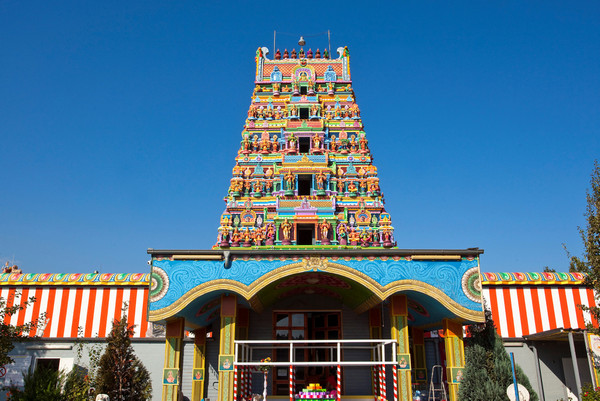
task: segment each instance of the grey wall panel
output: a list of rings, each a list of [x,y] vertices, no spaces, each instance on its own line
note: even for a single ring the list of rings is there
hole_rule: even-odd
[[[191,400],[192,394],[192,387],[193,365],[193,357],[194,345],[193,341],[185,341],[184,344],[182,378],[182,382],[181,390],[183,395]]]
[[[136,354],[150,373],[153,390],[153,401],[161,400],[162,394],[162,372],[164,365],[165,339],[157,339],[157,340],[145,342],[133,341],[132,344]]]
[[[213,401],[216,401],[218,396],[218,364],[219,342],[219,330],[213,328],[213,340],[207,341],[206,346],[206,362],[205,364],[206,374],[205,393],[206,397]]]

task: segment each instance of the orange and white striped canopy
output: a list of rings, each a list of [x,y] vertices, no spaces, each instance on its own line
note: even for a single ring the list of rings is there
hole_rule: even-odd
[[[532,287],[495,286],[483,288],[483,295],[492,312],[492,316],[501,337],[508,338],[521,337],[559,328],[570,329],[586,329],[586,324],[593,321],[589,313],[580,309],[577,305],[596,306],[593,290],[583,287],[544,287],[540,286]],[[597,320],[592,322],[597,325]]]
[[[37,332],[30,332],[30,336],[38,335],[45,338],[104,337],[109,334],[113,321],[121,317],[123,307],[127,303],[127,319],[129,325],[135,325],[133,337],[140,338],[146,337],[148,332],[147,311],[149,286],[86,286],[82,285],[72,286],[8,286],[2,285],[0,289],[0,297],[6,301],[7,307],[18,303],[22,305],[32,296],[36,298],[36,302],[14,315],[5,317],[5,322],[14,325],[19,325],[36,319],[40,319]]]

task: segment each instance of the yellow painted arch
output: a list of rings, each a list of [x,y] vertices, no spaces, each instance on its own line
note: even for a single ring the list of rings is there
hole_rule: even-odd
[[[483,306],[481,311],[474,311],[460,305],[438,288],[426,283],[416,280],[399,280],[382,286],[367,275],[350,267],[332,262],[318,257],[311,257],[298,262],[278,268],[262,276],[250,285],[246,285],[234,280],[226,279],[220,279],[201,284],[193,288],[180,297],[177,301],[167,307],[149,312],[149,321],[157,321],[169,318],[181,311],[193,301],[199,297],[215,291],[227,291],[235,293],[247,300],[254,309],[260,310],[262,306],[257,296],[259,292],[271,283],[286,277],[311,271],[318,271],[345,277],[365,287],[373,293],[372,297],[355,310],[359,313],[365,311],[398,292],[407,291],[413,291],[422,293],[436,300],[457,316],[466,320],[478,322],[484,322]]]

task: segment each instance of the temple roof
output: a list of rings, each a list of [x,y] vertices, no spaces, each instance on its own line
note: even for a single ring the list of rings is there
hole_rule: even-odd
[[[302,49],[297,52],[276,51],[273,59],[267,58],[268,48],[257,48],[255,86],[237,154],[234,160],[229,190],[225,199],[226,207],[221,217],[216,248],[284,249],[339,248],[350,249],[395,248],[394,231],[390,214],[386,212],[378,176],[350,79],[350,55],[347,47],[339,47],[337,58],[331,59],[329,53]]]

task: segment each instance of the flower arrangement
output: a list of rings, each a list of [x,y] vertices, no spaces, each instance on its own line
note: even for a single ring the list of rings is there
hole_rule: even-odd
[[[584,401],[600,401],[600,387],[593,388],[591,384],[587,384],[582,387],[581,392],[581,400]]]
[[[269,365],[262,365],[258,367],[259,370],[263,372],[267,372],[270,370],[271,366]],[[271,363],[271,359],[272,358],[268,357],[260,360],[261,363],[265,363],[269,364]]]

